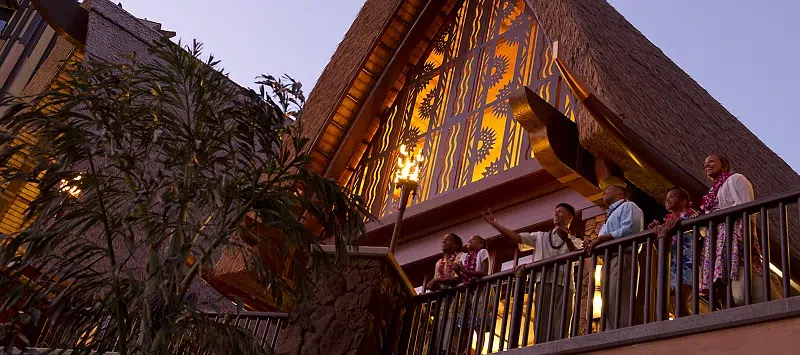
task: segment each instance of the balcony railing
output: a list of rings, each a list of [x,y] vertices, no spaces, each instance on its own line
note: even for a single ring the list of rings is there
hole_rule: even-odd
[[[516,273],[511,270],[489,276],[471,284],[416,296],[408,307],[401,337],[399,354],[486,354],[614,329],[690,316],[789,297],[797,294],[797,286],[791,278],[788,231],[790,218],[800,223],[799,214],[788,215],[789,208],[797,209],[800,189],[769,198],[748,203],[681,222],[677,227],[673,238],[658,238],[651,230],[600,244],[590,257],[579,251],[521,266]],[[709,287],[707,293],[701,291],[703,239],[709,238],[710,265],[715,265],[718,231],[724,229],[728,236],[732,235],[738,223],[742,223],[743,253],[741,264],[744,270],[751,270],[755,260],[750,243],[760,236],[762,278],[750,272],[740,272],[738,280],[744,284],[743,295],[737,294],[732,282],[725,282],[717,287]],[[670,258],[684,260],[684,248],[672,248],[672,241],[690,237],[691,276],[684,278],[682,267],[677,266],[675,280],[688,280],[683,282],[670,282]],[[771,233],[777,233],[780,266],[771,265],[769,242]],[[731,252],[735,245],[732,238],[726,238],[723,254],[725,269],[731,270]],[[610,289],[612,279],[615,287]]]
[[[206,313],[213,320],[225,324],[234,324],[238,328],[252,332],[260,347],[274,349],[278,336],[288,320],[287,313],[243,312],[238,314],[228,314]],[[99,323],[97,328],[85,335],[78,338],[82,348],[87,348],[97,352],[112,352],[117,350],[118,336],[112,337],[114,326],[110,317]],[[75,346],[74,342],[76,338],[69,326],[63,322],[52,322],[48,321],[44,326],[35,346],[37,348],[58,348],[68,345]],[[193,344],[186,343],[181,339],[172,348],[174,354],[204,354],[203,349],[199,349]]]

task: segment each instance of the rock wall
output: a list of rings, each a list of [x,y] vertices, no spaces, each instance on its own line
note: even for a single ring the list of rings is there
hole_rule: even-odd
[[[298,304],[291,310],[288,326],[281,334],[276,345],[276,353],[280,355],[315,355],[319,354],[342,355],[354,355],[391,354],[396,347],[400,332],[405,307],[412,295],[407,283],[400,277],[394,264],[387,258],[350,256],[350,264],[331,270],[317,282],[312,299]]]

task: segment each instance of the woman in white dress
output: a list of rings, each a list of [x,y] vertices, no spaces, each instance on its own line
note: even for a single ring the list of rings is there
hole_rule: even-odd
[[[758,235],[751,232],[751,246],[743,246],[744,224],[740,217],[735,222],[732,233],[733,242],[730,254],[731,270],[727,271],[726,243],[728,238],[725,223],[717,224],[716,231],[716,248],[715,263],[711,266],[710,253],[710,238],[705,238],[702,264],[701,283],[701,289],[705,294],[712,285],[717,296],[722,296],[727,292],[726,286],[730,282],[735,306],[744,303],[744,263],[745,251],[752,251],[751,270],[752,274],[751,285],[753,302],[759,302],[763,300],[763,292],[758,292],[762,287],[758,287],[763,281],[762,255]],[[703,197],[701,209],[706,213],[722,210],[753,201],[754,195],[752,184],[741,174],[731,172],[730,164],[727,158],[713,153],[705,159],[704,166],[706,175],[713,181],[713,185],[709,192]]]

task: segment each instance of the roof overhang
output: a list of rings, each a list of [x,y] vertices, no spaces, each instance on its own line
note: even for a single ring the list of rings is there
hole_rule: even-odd
[[[570,187],[590,201],[600,206],[604,205],[602,198],[602,192],[599,188],[594,166],[595,161],[594,156],[580,145],[578,128],[574,122],[526,86],[510,97],[509,101],[514,117],[529,134],[534,156],[546,171],[562,183]]]
[[[77,47],[83,49],[86,43],[88,24],[88,11],[75,1],[55,0],[31,0],[31,4],[47,23],[60,35]]]
[[[594,119],[600,128],[587,138],[582,136],[581,144],[598,156],[619,165],[624,171],[627,179],[652,196],[657,198],[665,196],[668,189],[678,182],[694,196],[701,196],[709,189],[705,182],[697,179],[691,170],[656,147],[646,139],[644,134],[624,123],[622,117],[589,88],[565,63],[559,55],[557,41],[553,46],[554,57],[566,83],[581,104],[583,110]]]
[[[18,0],[0,0],[0,7],[2,7],[12,9],[17,9],[20,5]]]

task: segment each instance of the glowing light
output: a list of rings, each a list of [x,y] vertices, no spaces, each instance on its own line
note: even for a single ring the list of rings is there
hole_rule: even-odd
[[[783,275],[780,269],[775,265],[771,263],[769,263],[770,270],[778,276],[778,277],[783,278]],[[796,290],[800,290],[800,286],[793,280],[790,279],[790,286]]]
[[[419,180],[419,174],[423,160],[422,153],[421,151],[414,155],[413,152],[409,152],[405,144],[402,144],[399,149],[400,154],[397,159],[397,164],[394,182],[395,184],[408,182],[413,183],[417,183]]]
[[[82,190],[75,183],[81,181],[81,177],[82,176],[78,175],[70,181],[64,180],[62,179],[60,183],[60,188],[59,186],[60,191],[69,195],[74,198],[78,198]]]
[[[488,351],[489,344],[489,340],[490,332],[485,332],[483,338],[483,346],[481,352],[483,354],[497,353],[501,351],[499,344],[501,338],[494,333],[494,339],[491,351]],[[477,343],[478,335],[476,331],[473,331],[473,334],[471,348],[473,351],[477,349]],[[507,340],[504,344],[502,351],[508,350]]]
[[[602,265],[597,265],[595,272],[595,290],[592,302],[593,302],[593,318],[600,318],[602,313],[602,297],[600,292],[601,288]]]
[[[595,271],[595,276],[594,274],[595,280],[595,284],[598,290],[601,284],[602,269],[603,265],[597,265]]]

